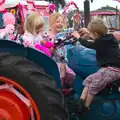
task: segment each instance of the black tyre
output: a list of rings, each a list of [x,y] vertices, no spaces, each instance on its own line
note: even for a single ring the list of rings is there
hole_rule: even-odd
[[[20,85],[31,95],[37,106],[41,117],[41,120],[68,120],[68,114],[66,109],[65,108],[63,95],[61,93],[56,87],[56,84],[54,80],[50,76],[46,74],[42,68],[34,63],[31,62],[26,59],[19,56],[14,56],[8,53],[0,53],[0,76],[3,76],[7,78],[11,79]]]

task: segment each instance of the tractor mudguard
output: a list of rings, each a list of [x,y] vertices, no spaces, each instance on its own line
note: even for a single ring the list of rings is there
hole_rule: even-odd
[[[50,75],[56,80],[57,86],[60,90],[61,88],[61,84],[60,77],[57,65],[56,64],[51,58],[47,56],[43,53],[32,48],[26,47],[26,48],[21,44],[17,44],[16,42],[7,40],[0,40],[0,52],[8,52],[13,54],[14,55],[25,57],[29,60],[34,62],[40,65],[40,66],[44,68],[45,72]]]

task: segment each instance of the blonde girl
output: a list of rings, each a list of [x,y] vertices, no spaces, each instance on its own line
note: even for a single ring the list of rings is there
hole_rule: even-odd
[[[42,35],[42,33],[44,25],[44,21],[42,17],[39,13],[33,12],[26,18],[25,23],[25,32],[22,38],[23,42],[23,45],[26,47],[31,47],[36,49],[44,53],[49,56],[51,56],[51,52],[50,51],[51,47],[55,47],[53,46],[55,45],[50,42],[45,42],[45,40],[43,40]]]
[[[64,46],[60,46],[58,47],[57,47],[53,57],[55,61],[56,61],[59,68],[60,74],[62,84],[63,88],[65,84],[70,84],[68,85],[72,84],[75,76],[75,74],[67,65],[67,60],[65,54],[66,56],[66,50]],[[57,38],[56,37],[57,33],[61,32],[63,30],[64,24],[64,20],[63,16],[59,13],[53,13],[49,18],[49,27],[50,29],[48,33],[48,39],[53,42],[55,41],[53,40]]]
[[[34,12],[33,12],[26,18],[24,28],[25,28],[25,32],[22,38],[23,39],[23,43],[25,46],[34,47],[35,44],[41,44],[42,40],[41,34],[39,34],[43,31],[44,21],[41,15],[40,17],[40,14],[35,12]]]

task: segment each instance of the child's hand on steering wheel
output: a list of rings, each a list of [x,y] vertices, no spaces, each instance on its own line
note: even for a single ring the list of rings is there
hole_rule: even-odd
[[[83,36],[85,34],[89,34],[89,30],[88,32],[87,28],[81,28],[79,31],[80,36]]]
[[[71,35],[76,38],[78,39],[80,36],[78,32],[76,31],[74,31]]]

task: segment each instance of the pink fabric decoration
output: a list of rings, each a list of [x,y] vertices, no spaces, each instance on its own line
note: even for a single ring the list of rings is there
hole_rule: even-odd
[[[113,0],[119,2],[120,2],[120,0]]]
[[[54,43],[47,41],[43,46],[47,48],[50,48],[54,47]]]
[[[53,13],[56,8],[55,4],[49,4],[48,8],[50,13]]]
[[[15,29],[14,25],[12,24],[7,24],[5,28],[4,29],[0,29],[0,32],[3,33],[11,35],[13,35],[13,33]]]
[[[7,12],[3,14],[3,19],[5,26],[5,28],[4,29],[0,29],[0,32],[6,34],[8,34],[9,39],[11,40],[12,39],[13,41],[14,37],[13,33],[15,29],[14,24],[15,26],[15,19],[14,15],[10,14],[12,13]]]
[[[27,4],[28,13],[33,12],[31,11],[36,11],[35,2],[35,0],[26,0]]]
[[[49,49],[45,47],[40,45],[41,44],[36,44],[34,47],[38,50],[42,52],[48,56],[51,57],[51,53]]]
[[[113,33],[114,37],[118,40],[120,40],[120,33]]]
[[[10,14],[12,13],[6,12],[3,16],[4,24],[7,25],[11,24],[14,25],[15,23],[15,19],[14,15]]]
[[[5,0],[0,0],[0,12],[6,11],[5,10]]]

